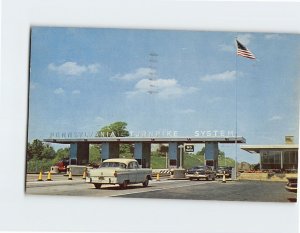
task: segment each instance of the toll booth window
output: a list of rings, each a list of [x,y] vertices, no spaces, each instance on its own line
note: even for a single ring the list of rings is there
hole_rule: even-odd
[[[214,164],[215,163],[211,160],[207,160],[209,161],[206,161],[206,165],[209,166],[213,166]]]
[[[176,166],[177,165],[176,160],[170,160],[170,166]]]

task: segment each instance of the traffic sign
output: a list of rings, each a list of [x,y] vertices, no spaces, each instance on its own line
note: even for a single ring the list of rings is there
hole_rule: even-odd
[[[194,152],[194,145],[185,145],[185,152]]]

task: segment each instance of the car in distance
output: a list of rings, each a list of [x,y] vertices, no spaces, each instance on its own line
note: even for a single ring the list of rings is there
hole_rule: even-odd
[[[203,166],[196,166],[189,169],[187,169],[186,173],[186,177],[190,179],[190,180],[194,180],[194,179],[198,180],[202,179],[209,180],[215,180],[216,176],[216,173],[214,172],[210,166],[205,166],[205,165]]]
[[[297,177],[288,177],[290,178],[286,178],[288,179],[288,183],[286,184],[285,188],[287,191],[297,193]]]
[[[99,168],[93,169],[88,170],[86,180],[86,182],[93,183],[96,189],[100,189],[103,184],[119,185],[121,188],[126,189],[129,184],[142,183],[143,187],[147,187],[151,179],[152,171],[151,169],[144,168],[140,168],[138,162],[134,159],[115,158],[113,159],[108,159],[103,162]]]
[[[216,174],[217,177],[223,177],[223,176],[225,172],[225,177],[228,178],[232,177],[231,176],[232,171],[232,167],[221,166],[219,167],[218,168]]]

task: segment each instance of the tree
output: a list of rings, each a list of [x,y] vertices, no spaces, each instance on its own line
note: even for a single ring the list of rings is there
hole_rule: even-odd
[[[61,148],[57,150],[56,153],[55,158],[53,160],[53,164],[55,164],[60,161],[64,159],[65,159],[69,158],[70,152],[70,148]]]
[[[105,126],[98,131],[96,135],[98,137],[124,137],[129,136],[129,131],[125,128],[127,127],[127,123],[125,122],[121,122],[121,121],[119,122],[115,122],[107,126]]]
[[[44,146],[41,156],[43,159],[53,159],[55,156],[55,152],[53,148],[47,144],[45,145]]]
[[[44,146],[43,142],[37,139],[36,139],[30,144],[29,142],[27,145],[27,160],[29,160],[35,157],[35,158],[40,159],[42,159],[42,154],[44,150]]]
[[[129,136],[129,132],[126,128],[128,123],[119,121],[120,122],[115,122],[107,126],[105,126],[98,131],[96,135],[98,137],[124,137]],[[121,144],[123,145],[120,145],[120,156],[122,156],[129,157],[131,153],[131,149],[132,145],[125,144]]]

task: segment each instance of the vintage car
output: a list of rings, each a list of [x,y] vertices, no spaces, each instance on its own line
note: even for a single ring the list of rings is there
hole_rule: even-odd
[[[228,178],[232,177],[231,176],[232,171],[232,167],[229,167],[222,166],[218,167],[216,174],[217,177],[223,177],[223,176],[225,172],[225,177]]]
[[[198,180],[202,179],[209,180],[215,180],[216,176],[216,174],[212,169],[211,167],[207,166],[196,166],[189,169],[186,172],[186,177],[190,179],[190,180],[194,180],[194,179]]]
[[[285,188],[287,191],[297,193],[297,177],[290,177],[288,178],[288,182],[285,187]]]
[[[100,189],[103,184],[120,185],[120,187],[124,189],[127,188],[127,185],[130,184],[142,183],[143,187],[147,187],[151,179],[152,171],[151,169],[141,168],[135,159],[113,158],[115,159],[108,159],[103,162],[99,168],[93,169],[88,170],[86,180],[86,182],[93,183],[96,189]]]

